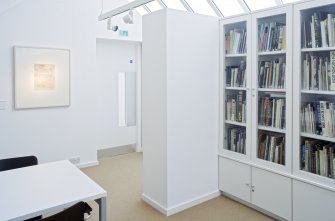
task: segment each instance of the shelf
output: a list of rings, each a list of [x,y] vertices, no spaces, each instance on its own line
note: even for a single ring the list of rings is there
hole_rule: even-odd
[[[335,47],[322,47],[318,48],[305,48],[301,49],[301,52],[311,52],[326,51],[335,50]]]
[[[226,90],[241,90],[245,91],[248,89],[244,87],[225,87]]]
[[[223,148],[224,151],[228,151],[232,153],[245,156],[247,154],[240,152],[238,152],[236,151]]]
[[[246,127],[246,123],[233,121],[229,120],[226,120],[225,123],[238,126]]]
[[[301,136],[315,139],[327,141],[331,142],[335,142],[335,138],[329,137],[327,137],[319,135],[314,134],[306,133],[301,132],[300,134]]]
[[[311,90],[301,90],[301,93],[306,94],[315,94],[330,95],[335,95],[335,91],[327,91]]]
[[[258,91],[265,92],[284,92],[285,94],[286,90],[285,89],[281,89],[271,88],[258,88]]]
[[[242,57],[246,57],[248,55],[245,53],[241,54],[226,54],[225,57],[228,58]]]
[[[282,50],[280,51],[276,51],[262,52],[258,52],[259,57],[260,56],[275,55],[285,55],[286,54],[286,50]]]
[[[286,130],[284,129],[272,127],[262,126],[258,126],[258,129],[261,130],[274,132],[281,133],[286,133]]]

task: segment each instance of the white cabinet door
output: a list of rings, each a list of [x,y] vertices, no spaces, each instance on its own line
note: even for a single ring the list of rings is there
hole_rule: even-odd
[[[318,187],[301,182],[297,181],[293,181],[293,210],[294,208],[293,219],[295,221],[327,221],[334,220],[335,193]]]
[[[250,166],[231,160],[225,158],[219,157],[219,189],[224,192],[239,198],[245,201],[250,202],[250,180],[251,182],[250,173],[251,171]]]
[[[279,175],[263,170],[256,168],[252,168],[252,186],[253,184],[252,193],[252,198],[251,200],[253,204],[288,220],[291,220],[291,210],[292,206],[291,199],[291,190],[292,188],[291,179],[283,176]]]

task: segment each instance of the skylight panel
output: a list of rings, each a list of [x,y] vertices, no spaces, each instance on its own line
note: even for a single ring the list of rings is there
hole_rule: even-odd
[[[194,11],[195,13],[209,15],[213,16],[217,16],[217,15],[211,7],[207,2],[206,0],[186,0],[189,5]]]
[[[146,5],[150,10],[152,12],[162,9],[162,7],[157,1],[153,1],[146,4]]]
[[[182,4],[179,0],[162,0],[168,8],[176,9],[180,10],[187,11],[187,10]]]
[[[274,0],[244,0],[246,4],[247,4],[251,11],[253,11],[266,8],[272,7],[277,5],[276,1]]]
[[[149,13],[148,12],[148,11],[143,8],[143,6],[139,6],[141,7],[136,7],[135,10],[142,16]],[[132,2],[136,0],[128,0],[128,2]]]
[[[302,1],[300,0],[282,0],[284,4],[295,2]]]
[[[213,0],[213,1],[217,6],[224,16],[229,16],[233,15],[240,14],[244,13],[245,11],[241,5],[238,1],[239,0]]]
[[[136,10],[139,14],[143,16],[144,15],[148,13],[142,6],[138,7],[137,6]]]

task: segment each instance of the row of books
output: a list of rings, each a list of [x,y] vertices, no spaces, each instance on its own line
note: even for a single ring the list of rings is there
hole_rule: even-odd
[[[322,141],[313,139],[306,139],[302,142],[300,155],[301,157],[301,169],[312,173],[331,178],[335,179],[335,170],[334,172],[335,164],[335,143]]]
[[[258,37],[259,35],[258,43],[258,50],[261,52],[272,51],[285,50],[286,48],[286,25],[281,23],[275,22],[272,22],[268,23],[263,23],[258,26]]]
[[[237,94],[229,95],[226,96],[226,120],[227,120],[246,123],[246,101],[245,94],[243,94],[243,91],[238,91],[238,93]]]
[[[305,57],[302,64],[302,88],[306,90],[319,90],[328,91],[335,90],[335,51],[330,51],[330,56],[316,56],[309,53],[306,53]]]
[[[303,48],[310,48],[327,47],[331,47],[335,46],[335,15],[320,11],[318,12],[314,12],[309,19],[302,22],[302,40],[301,38]]]
[[[302,132],[310,133],[327,137],[335,137],[335,102],[326,101],[317,101],[306,104],[302,106],[301,111],[301,128]]]
[[[283,96],[283,94],[272,94],[270,95],[266,95],[260,98],[259,107],[259,125],[270,127],[273,127],[283,129],[285,128],[285,99],[283,98],[273,97],[276,96]]]
[[[245,87],[246,85],[246,63],[245,61],[241,61],[239,66],[227,66],[226,69],[226,86],[229,87]]]
[[[226,149],[229,150],[240,153],[245,154],[246,137],[246,133],[245,128],[237,127],[229,127],[227,128],[226,141],[226,145],[227,143]]]
[[[230,30],[226,33],[225,38],[226,54],[241,54],[246,53],[246,49],[247,33],[246,29],[234,29]]]
[[[285,88],[285,82],[286,64],[281,57],[272,61],[260,61],[258,70],[259,70],[258,80],[260,89],[261,88],[275,88],[280,89]]]
[[[258,140],[259,144],[258,149],[258,158],[272,162],[283,165],[285,165],[285,135],[272,133],[269,133],[261,131],[260,130]]]

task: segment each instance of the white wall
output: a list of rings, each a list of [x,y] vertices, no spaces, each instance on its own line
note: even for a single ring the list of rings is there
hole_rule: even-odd
[[[99,149],[114,147],[136,143],[136,126],[126,127],[119,127],[118,122],[119,122],[118,117],[119,116],[118,109],[118,72],[136,72],[137,64],[137,56],[136,52],[137,48],[137,43],[114,40],[109,40],[99,39],[97,42],[96,55],[97,71],[96,75],[98,82],[97,98],[100,103],[97,114],[99,119],[98,123],[99,127],[98,129],[99,141]],[[134,63],[129,63],[131,59]]]
[[[80,156],[83,163],[96,162],[97,134],[97,127],[96,72],[95,68],[96,36],[95,30],[96,24],[96,13],[91,9],[96,7],[96,0],[83,1],[77,0],[27,0],[22,2],[0,15],[0,28],[1,32],[0,49],[1,64],[0,69],[0,100],[6,101],[6,110],[0,110],[0,158],[31,154],[37,155],[41,162],[63,159],[73,156]],[[13,90],[13,45],[64,48],[71,49],[71,107],[49,108],[26,110],[13,110]]]
[[[32,154],[37,155],[40,162],[44,162],[69,158],[75,156],[81,156],[81,165],[88,165],[96,162],[96,150],[135,142],[134,128],[127,128],[123,130],[116,130],[117,119],[115,111],[109,112],[116,101],[115,82],[108,86],[108,78],[116,72],[117,66],[122,69],[135,71],[133,66],[122,63],[127,57],[134,57],[134,44],[115,42],[106,45],[107,51],[112,52],[110,72],[105,71],[100,79],[96,67],[96,37],[117,38],[105,30],[106,25],[96,21],[101,9],[101,1],[91,0],[86,1],[74,0],[69,1],[65,0],[18,0],[8,1],[0,1],[0,27],[1,31],[0,52],[1,63],[0,70],[0,108],[5,103],[5,110],[0,110],[0,158]],[[14,110],[13,77],[14,72],[13,61],[13,45],[42,47],[65,48],[71,49],[71,107],[34,109],[30,110]],[[129,37],[122,40],[141,39],[141,26],[136,25],[130,26]],[[111,0],[104,0],[105,6],[103,10],[107,11],[125,3],[121,0],[117,3]],[[98,34],[98,27],[102,28]],[[107,103],[109,98],[112,103]],[[140,49],[139,45],[135,46]]]
[[[218,18],[200,15],[173,10],[168,10],[167,13],[167,71],[167,91],[169,91],[167,98],[167,130],[168,140],[167,157],[170,161],[167,170],[169,199],[167,205],[171,208],[189,201],[200,199],[205,196],[209,196],[218,191],[218,160],[217,160],[219,109],[218,103],[219,79],[219,33]]]

